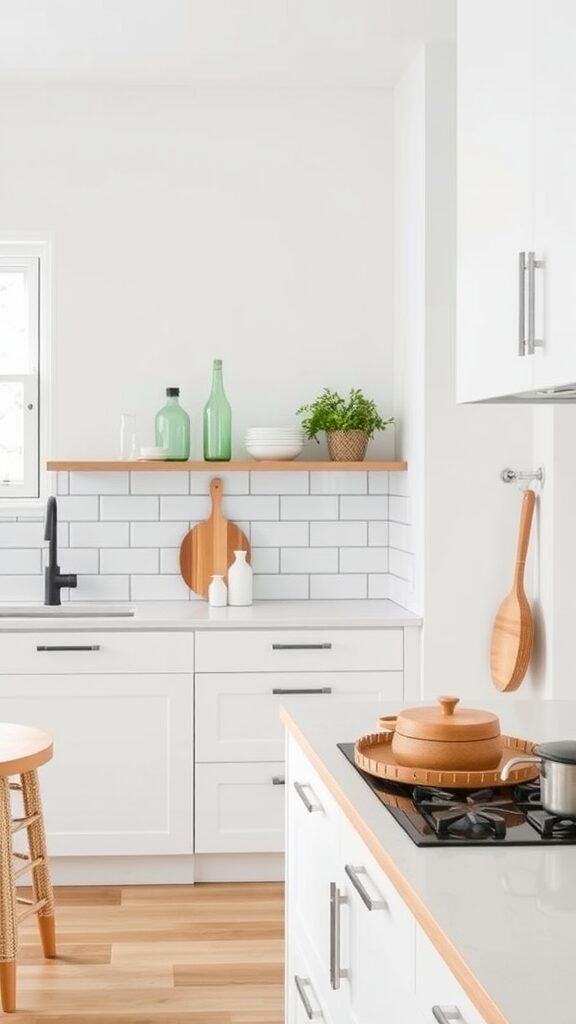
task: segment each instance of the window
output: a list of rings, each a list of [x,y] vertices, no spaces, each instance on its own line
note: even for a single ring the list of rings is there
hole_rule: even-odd
[[[45,276],[43,262],[45,248],[41,244],[0,242],[0,508],[11,507],[13,499],[41,499],[40,455],[45,446],[41,442],[43,388],[40,371],[46,367],[40,312],[41,287]]]

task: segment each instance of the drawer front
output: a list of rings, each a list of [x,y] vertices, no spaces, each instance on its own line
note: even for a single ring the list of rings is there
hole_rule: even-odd
[[[451,1021],[450,1012],[460,1014],[453,1017],[453,1024],[485,1024],[484,1018],[474,1006],[430,940],[418,925],[416,931],[416,999],[424,1021],[428,1024],[437,1024],[437,1018],[434,1014],[433,1007],[437,1006],[448,1012],[447,1019]]]
[[[198,764],[195,775],[195,853],[283,852],[284,847],[284,762],[261,764]]]
[[[55,675],[100,673],[164,673],[194,672],[194,634],[181,632],[139,633],[70,631],[66,632],[27,633],[4,635],[0,636],[0,674],[51,674]]]
[[[329,1000],[322,991],[314,976],[314,972],[304,952],[301,943],[290,934],[286,970],[286,1001],[287,1011],[286,1016],[287,1024],[308,1024],[309,1020],[314,1020],[321,1024],[332,1024],[333,1018],[330,1014],[328,1007]]]
[[[340,630],[276,630],[209,632],[200,630],[196,635],[196,667],[198,672],[254,672],[403,670],[403,629]]]
[[[279,718],[280,704],[290,705],[291,701],[308,697],[313,701],[323,700],[328,706],[333,699],[352,697],[359,700],[401,700],[403,693],[403,672],[302,673],[198,673],[195,682],[196,761],[201,762],[220,762],[282,760],[284,756],[284,731]]]

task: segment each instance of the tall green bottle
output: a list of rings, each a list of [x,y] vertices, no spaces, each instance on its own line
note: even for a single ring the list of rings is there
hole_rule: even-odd
[[[231,457],[231,408],[224,391],[222,371],[222,360],[216,359],[213,363],[213,371],[211,392],[203,413],[203,443],[204,459],[208,461],[229,461]]]
[[[180,388],[168,387],[166,390],[167,402],[157,414],[155,420],[155,437],[157,446],[167,449],[167,460],[184,461],[189,459],[190,449],[190,419],[185,410],[180,406],[179,399]]]

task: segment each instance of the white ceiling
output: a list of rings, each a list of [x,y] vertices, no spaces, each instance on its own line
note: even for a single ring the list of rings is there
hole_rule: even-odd
[[[389,87],[397,78],[403,66],[421,42],[453,37],[456,0],[0,0],[0,82],[107,83],[194,83],[213,86],[234,85],[284,87]]]

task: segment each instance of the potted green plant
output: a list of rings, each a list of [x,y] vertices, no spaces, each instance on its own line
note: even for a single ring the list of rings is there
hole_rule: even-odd
[[[298,409],[297,414],[306,414],[302,421],[302,427],[308,438],[315,439],[319,444],[318,433],[325,431],[330,459],[336,461],[361,461],[365,458],[368,442],[376,431],[381,431],[394,422],[394,417],[384,419],[380,414],[374,401],[365,397],[361,389],[351,389],[347,399],[325,387],[315,401]]]

